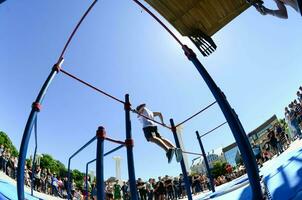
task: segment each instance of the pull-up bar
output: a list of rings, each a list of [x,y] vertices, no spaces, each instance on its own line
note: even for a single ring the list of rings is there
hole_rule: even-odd
[[[88,191],[89,193],[88,188],[88,177],[87,179],[88,175],[88,169],[89,165],[97,160],[98,159],[94,159],[86,163],[86,172],[85,177],[86,175],[85,186],[86,194],[87,194],[86,196],[86,200],[88,200]],[[123,145],[121,145],[109,151],[104,154],[104,157],[122,148],[123,147],[125,146]]]
[[[98,88],[97,88],[89,83],[77,77],[66,71],[62,69],[60,69],[61,72],[70,77],[78,81],[83,84],[100,93],[101,93],[106,96],[114,100],[123,104],[125,104],[125,102],[109,94]]]
[[[189,117],[185,120],[175,126],[177,127],[185,123],[195,117],[203,112],[218,102],[215,101],[214,102],[204,108],[193,115]]]
[[[201,135],[200,134],[200,138],[201,138],[209,134],[210,133],[211,133],[224,125],[228,123],[226,122],[225,122],[221,124],[207,132]]]
[[[138,115],[151,121],[162,126],[166,128],[170,129],[172,128],[163,123],[157,121],[142,114],[138,113],[135,109],[131,109],[132,112],[137,114]]]

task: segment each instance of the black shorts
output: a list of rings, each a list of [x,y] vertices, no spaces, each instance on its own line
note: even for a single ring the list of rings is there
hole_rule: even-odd
[[[143,131],[145,136],[148,142],[149,140],[150,142],[150,138],[157,137],[161,138],[160,134],[158,133],[157,126],[149,126],[144,128],[143,127]]]

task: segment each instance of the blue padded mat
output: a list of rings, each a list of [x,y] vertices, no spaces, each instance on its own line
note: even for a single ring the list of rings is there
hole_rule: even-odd
[[[17,191],[16,186],[13,185],[5,181],[0,180],[0,200],[18,200],[17,193]],[[30,194],[26,193],[25,194],[25,199],[28,200],[40,200],[39,198],[31,196]]]

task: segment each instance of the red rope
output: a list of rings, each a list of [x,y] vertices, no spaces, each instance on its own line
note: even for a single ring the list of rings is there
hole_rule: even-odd
[[[105,92],[100,89],[95,87],[87,82],[86,82],[75,76],[62,69],[60,71],[70,77],[76,80],[89,87],[102,94],[123,104],[125,104],[125,102]]]
[[[94,6],[96,4],[97,0],[94,0],[92,4],[89,7],[81,18],[79,22],[77,24],[73,31],[69,37],[63,49],[59,58],[60,61],[61,59],[61,57],[62,59],[65,53],[67,48],[75,34],[78,29],[83,21],[90,11]]]
[[[105,140],[115,143],[123,145],[125,145],[125,142],[117,140],[115,140],[111,138],[106,137]]]
[[[172,128],[163,123],[157,121],[148,117],[137,112],[136,110],[132,109],[131,110],[131,111],[137,114],[142,117],[151,121],[162,126],[166,128],[170,129]]]
[[[209,105],[198,112],[190,117],[183,121],[177,125],[175,126],[177,127],[185,123],[195,117],[203,112],[212,106],[216,103],[218,102],[215,101]]]

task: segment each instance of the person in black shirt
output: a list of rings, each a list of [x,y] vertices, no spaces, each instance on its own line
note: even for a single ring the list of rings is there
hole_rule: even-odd
[[[128,194],[128,186],[124,180],[122,187],[121,188],[121,189],[123,197],[123,200],[128,200],[129,199]]]
[[[173,200],[174,198],[173,186],[172,179],[167,175],[166,174],[164,183],[165,185],[166,191],[167,195],[166,195],[168,200],[170,199]]]
[[[164,200],[165,198],[165,193],[166,193],[164,184],[161,178],[162,177],[158,177],[158,183],[157,181],[155,188],[156,186],[155,190],[157,195],[158,200]]]
[[[147,200],[147,192],[145,184],[145,182],[143,182],[141,178],[138,178],[137,183],[137,188],[139,192],[140,196],[140,200]]]

